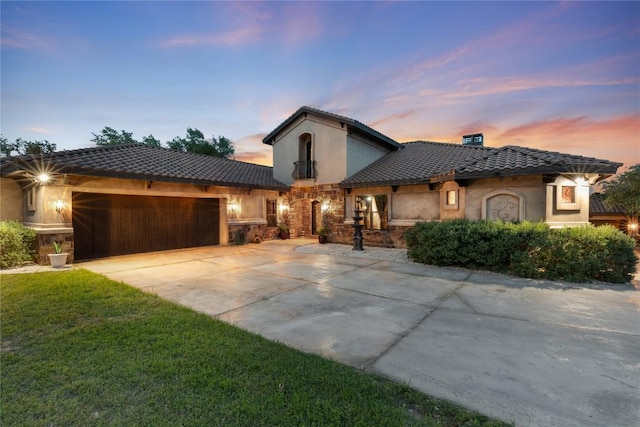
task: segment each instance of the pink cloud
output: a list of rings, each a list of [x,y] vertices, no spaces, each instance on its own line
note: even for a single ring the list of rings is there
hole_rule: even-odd
[[[281,44],[292,45],[314,39],[322,34],[323,27],[317,5],[310,3],[287,3],[281,5],[282,9],[278,14],[272,14],[263,3],[241,2],[228,3],[225,15],[229,16],[229,28],[211,33],[195,34],[172,37],[159,43],[161,47],[170,48],[186,46],[199,46],[232,47],[258,44],[268,39],[274,40]],[[273,8],[272,4],[266,6]]]
[[[226,32],[216,34],[198,35],[180,36],[169,39],[162,42],[160,46],[171,48],[171,47],[194,46],[213,46],[228,47],[253,44],[260,42],[263,31],[260,27],[246,27],[236,29]]]
[[[640,163],[640,114],[633,114],[601,120],[595,120],[584,116],[553,119],[533,122],[497,131],[493,136],[500,145],[520,145],[552,151],[560,151],[575,154],[600,158],[621,162],[628,166],[633,164]]]
[[[57,41],[52,38],[38,34],[31,30],[17,29],[3,24],[2,36],[0,39],[0,43],[2,47],[7,47],[11,48],[35,50],[49,49],[57,45]]]
[[[383,117],[368,124],[368,126],[374,128],[388,122],[392,122],[397,120],[401,120],[409,117],[413,115],[416,111],[415,109],[411,109]]]

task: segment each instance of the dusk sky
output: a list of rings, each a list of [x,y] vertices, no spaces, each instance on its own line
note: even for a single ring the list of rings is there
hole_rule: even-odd
[[[400,142],[423,140],[460,143],[462,134],[483,132],[488,146],[518,145],[606,159],[630,165],[640,162],[640,2],[132,2],[15,2],[1,1],[1,132],[6,139],[49,140],[61,150],[92,146],[92,132],[98,133],[106,126],[131,132],[138,141],[150,133],[163,142],[185,135],[187,127],[198,128],[208,137],[222,135],[235,141],[237,159],[271,165],[271,148],[260,140],[303,104],[353,118]]]

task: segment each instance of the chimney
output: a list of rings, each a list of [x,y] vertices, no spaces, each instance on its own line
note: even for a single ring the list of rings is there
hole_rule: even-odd
[[[475,146],[483,146],[484,142],[484,138],[482,133],[478,133],[474,134],[464,135],[462,138],[462,145]]]

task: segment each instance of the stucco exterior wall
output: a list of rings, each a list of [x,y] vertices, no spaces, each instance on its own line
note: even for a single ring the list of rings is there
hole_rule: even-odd
[[[16,221],[21,222],[24,220],[23,215],[23,207],[24,203],[23,198],[23,191],[19,184],[15,180],[6,178],[0,178],[0,221]]]
[[[294,185],[292,174],[294,170],[294,162],[299,161],[299,137],[308,132],[312,137],[312,160],[316,161],[317,178],[315,183],[319,185],[337,183],[346,178],[347,170],[346,160],[347,156],[347,134],[346,127],[341,127],[339,123],[309,114],[306,118],[300,117],[283,130],[273,145],[273,162],[274,178],[287,185]],[[297,184],[303,186],[313,184],[313,180],[305,180]]]
[[[579,176],[560,176],[553,182],[546,186],[546,213],[545,221],[552,227],[566,227],[586,225],[589,221],[589,205],[590,185]],[[576,200],[576,204],[565,204],[561,203],[561,190],[562,186],[566,186],[575,187]]]
[[[346,175],[343,179],[352,175],[387,154],[389,151],[382,148],[361,135],[347,135],[347,156]]]
[[[390,225],[412,225],[417,221],[429,221],[438,220],[440,216],[440,195],[439,191],[431,191],[427,185],[416,185],[414,186],[402,186],[394,193],[389,189],[391,196]]]
[[[497,219],[496,216],[505,215],[500,219],[509,220],[545,221],[546,186],[543,182],[542,176],[524,176],[522,177],[512,177],[483,179],[470,182],[468,186],[464,188],[464,217],[472,220],[491,219]],[[506,196],[504,199],[495,200],[501,196]],[[505,206],[513,202],[516,206]],[[495,210],[501,210],[501,213],[496,213]]]

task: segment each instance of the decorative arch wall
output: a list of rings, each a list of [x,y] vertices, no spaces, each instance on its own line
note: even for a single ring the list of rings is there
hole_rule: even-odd
[[[510,221],[525,220],[525,196],[521,193],[511,190],[500,189],[486,194],[482,199],[482,219],[491,220]]]

